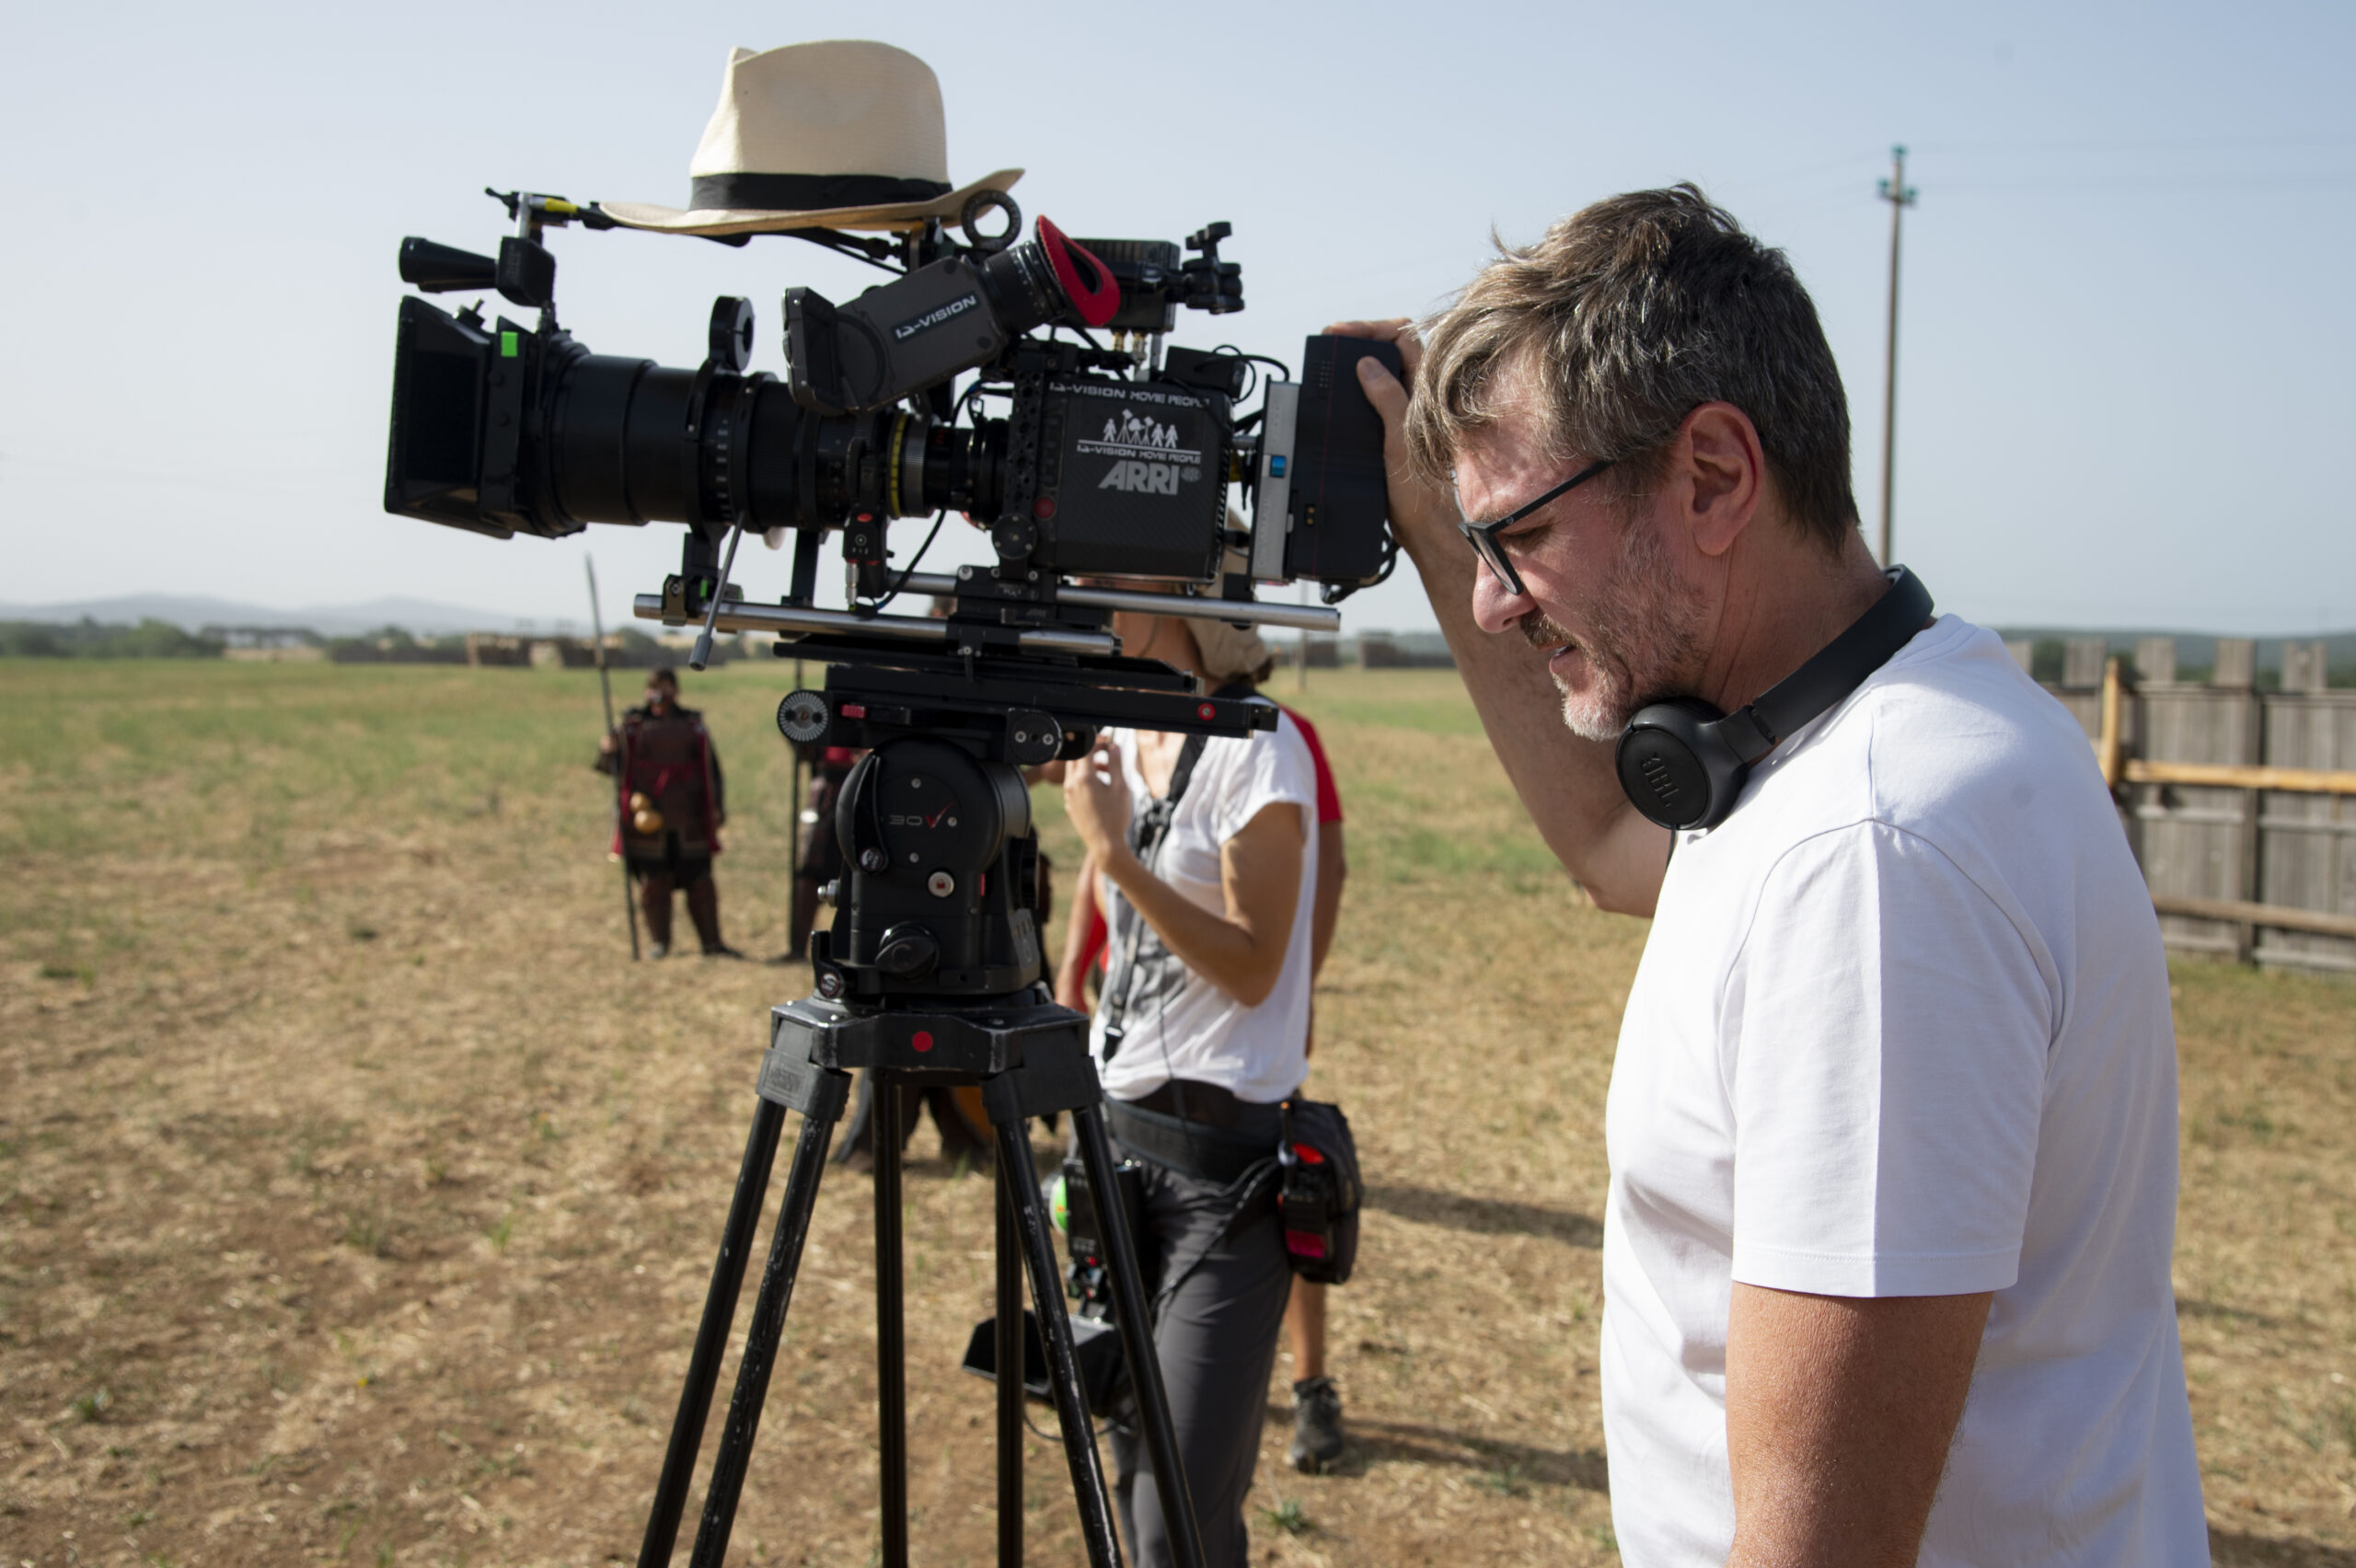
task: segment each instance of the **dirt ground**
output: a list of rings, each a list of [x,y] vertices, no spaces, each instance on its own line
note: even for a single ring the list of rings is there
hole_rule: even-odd
[[[583,672],[6,662],[0,674],[0,1564],[597,1564],[632,1562],[747,1120],[766,1008],[806,989],[799,968],[682,960],[630,965],[595,774],[595,678]],[[1333,1296],[1331,1342],[1353,1444],[1338,1475],[1289,1471],[1280,1359],[1253,1503],[1255,1559],[1276,1563],[1615,1562],[1594,1383],[1603,1089],[1644,926],[1583,907],[1519,815],[1449,672],[1317,672],[1300,705],[1321,722],[1350,810],[1351,891],[1320,1001],[1315,1088],[1349,1107],[1371,1187],[1358,1278]],[[2356,1170],[2344,1132],[2356,1100],[2356,986],[2189,964],[2175,972],[2185,1078],[2178,1295],[2218,1561],[2356,1566]],[[872,1561],[876,1539],[868,1189],[838,1175],[823,1193],[731,1560],[837,1564]],[[988,1180],[945,1165],[920,1130],[907,1202],[915,1560],[942,1566],[993,1562],[990,1388],[954,1370],[970,1326],[990,1311]],[[721,876],[731,940],[757,954],[781,951],[791,800],[770,715],[786,672],[740,666],[688,682],[729,764],[733,821]],[[1081,1562],[1057,1450],[1034,1440],[1026,1474],[1032,1561]],[[1068,882],[1073,843],[1044,792],[1047,843]]]

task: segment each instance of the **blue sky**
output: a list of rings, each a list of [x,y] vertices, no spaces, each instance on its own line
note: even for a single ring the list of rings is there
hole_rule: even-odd
[[[2350,422],[2356,238],[2356,8],[2344,6],[1359,6],[608,5],[50,6],[10,19],[0,73],[6,354],[0,354],[0,599],[26,604],[156,590],[288,605],[417,594],[542,620],[582,619],[580,555],[595,550],[612,615],[676,560],[676,530],[596,528],[570,541],[497,543],[382,514],[379,502],[398,239],[409,233],[489,250],[505,226],[482,185],[683,203],[687,160],[713,103],[729,46],[877,36],[924,54],[943,79],[953,179],[1021,165],[1021,202],[1074,232],[1176,238],[1211,218],[1232,221],[1250,309],[1190,336],[1295,358],[1302,336],[1335,316],[1429,311],[1482,262],[1492,229],[1515,241],[1600,194],[1691,178],[1791,257],[1816,297],[1846,378],[1858,434],[1856,484],[1871,528],[1878,493],[1888,211],[1873,195],[1894,140],[1911,148],[1901,347],[1897,552],[1973,618],[2296,634],[2356,624],[2356,536],[2333,483]],[[840,296],[865,285],[856,268],[782,240],[734,250],[678,237],[564,232],[556,237],[564,322],[595,349],[692,364],[714,294],[749,294],[761,315],[757,364],[778,370],[779,291],[803,282]],[[1365,627],[1431,624],[1405,570],[1349,608]],[[756,552],[748,589],[781,592],[783,559]]]

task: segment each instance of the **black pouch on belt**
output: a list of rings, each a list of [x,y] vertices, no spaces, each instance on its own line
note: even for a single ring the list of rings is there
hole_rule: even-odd
[[[1354,1141],[1345,1117],[1337,1105],[1295,1099],[1283,1103],[1284,1133],[1277,1155],[1281,1172],[1277,1201],[1288,1261],[1296,1275],[1311,1283],[1345,1284],[1355,1264],[1363,1189]]]

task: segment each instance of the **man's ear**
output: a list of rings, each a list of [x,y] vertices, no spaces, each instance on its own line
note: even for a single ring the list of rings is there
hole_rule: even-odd
[[[1763,453],[1755,427],[1748,416],[1731,403],[1714,402],[1702,405],[1685,419],[1680,444],[1688,471],[1687,524],[1696,548],[1706,557],[1718,558],[1729,550],[1758,512],[1767,486]]]

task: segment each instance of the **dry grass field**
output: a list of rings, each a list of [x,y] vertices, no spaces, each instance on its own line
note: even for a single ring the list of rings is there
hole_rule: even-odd
[[[798,969],[687,960],[629,964],[598,780],[585,767],[597,726],[594,678],[583,672],[14,662],[0,673],[0,1564],[596,1564],[631,1561],[746,1122],[765,1008],[806,986]],[[1312,1480],[1284,1468],[1281,1360],[1253,1501],[1254,1555],[1268,1563],[1600,1563],[1615,1562],[1594,1386],[1603,1095],[1618,1015],[1645,928],[1582,906],[1519,814],[1450,673],[1318,673],[1301,704],[1323,727],[1350,812],[1351,892],[1322,996],[1315,1087],[1351,1109],[1372,1186],[1359,1277],[1334,1297],[1332,1341],[1355,1444],[1342,1473]],[[2179,1298],[2219,1562],[2356,1565],[2356,1170],[2346,1132],[2356,1100],[2356,986],[2189,964],[2175,973],[2184,1075]],[[839,1176],[824,1192],[735,1544],[742,1562],[860,1564],[875,1545],[866,1188]],[[989,1392],[953,1368],[969,1326],[990,1309],[988,1183],[941,1162],[921,1130],[907,1198],[916,1560],[930,1568],[992,1562]],[[740,666],[688,684],[728,762],[735,815],[721,875],[731,940],[758,954],[783,948],[788,775],[769,718],[781,672]],[[1028,1474],[1033,1561],[1080,1561],[1056,1451],[1035,1441]],[[1044,795],[1049,846],[1068,876],[1072,842]]]

